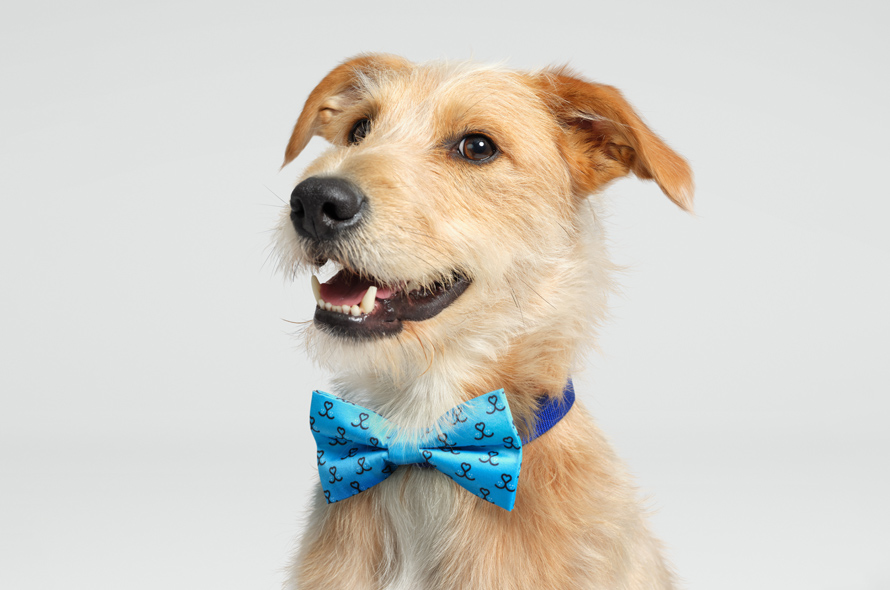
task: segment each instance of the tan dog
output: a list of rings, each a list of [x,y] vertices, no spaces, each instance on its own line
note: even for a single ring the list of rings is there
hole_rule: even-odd
[[[532,425],[542,396],[559,396],[603,318],[612,286],[597,193],[611,180],[629,173],[656,181],[666,195],[684,210],[692,209],[692,178],[688,164],[647,128],[615,88],[583,81],[564,69],[525,73],[471,64],[417,64],[389,55],[362,55],[335,68],[310,94],[287,146],[285,164],[296,158],[314,134],[334,145],[307,168],[278,229],[277,249],[286,270],[313,269],[331,260],[342,270],[324,285],[313,284],[320,307],[305,335],[313,358],[335,374],[337,395],[372,409],[405,429],[421,429],[458,404],[500,387],[506,391],[517,427],[524,433]],[[670,589],[673,578],[644,522],[643,512],[625,470],[579,403],[552,430],[525,446],[515,506],[511,513],[480,500],[437,471],[404,465],[378,486],[335,504],[326,504],[320,490],[291,573],[290,587],[312,590],[393,589]]]

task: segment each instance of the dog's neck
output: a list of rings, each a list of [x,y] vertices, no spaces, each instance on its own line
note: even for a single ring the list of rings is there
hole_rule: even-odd
[[[451,375],[441,370],[435,362],[426,372],[418,375],[410,376],[376,372],[372,374],[348,371],[342,372],[335,376],[335,384],[338,395],[377,412],[401,428],[410,429],[427,427],[449,409],[460,403],[461,384]]]
[[[546,345],[537,337],[530,344],[522,337],[514,342],[507,353],[493,360],[475,359],[471,361],[461,354],[459,360],[450,359],[446,354],[439,354],[429,365],[414,372],[408,370],[397,373],[374,370],[342,370],[334,376],[335,392],[343,398],[378,412],[401,428],[417,429],[429,426],[447,411],[461,403],[490,391],[503,388],[507,394],[513,415],[523,436],[527,427],[534,428],[535,414],[542,396],[561,397],[568,379],[573,347]],[[540,354],[541,348],[564,351],[560,353]],[[528,346],[536,346],[539,354],[528,350]]]

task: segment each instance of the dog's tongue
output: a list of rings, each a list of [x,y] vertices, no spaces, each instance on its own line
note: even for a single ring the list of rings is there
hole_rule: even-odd
[[[377,286],[376,299],[386,299],[391,297],[395,291],[391,288],[385,287],[376,284],[373,280],[362,278],[355,274],[342,269],[330,280],[320,285],[320,293],[323,300],[336,306],[348,305],[350,306],[359,304],[370,286]]]

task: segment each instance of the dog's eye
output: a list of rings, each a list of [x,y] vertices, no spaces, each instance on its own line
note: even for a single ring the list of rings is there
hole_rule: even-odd
[[[474,161],[483,161],[491,158],[496,154],[497,149],[492,141],[483,135],[475,134],[464,137],[460,142],[458,146],[458,151],[463,158]]]
[[[349,133],[348,138],[348,143],[352,145],[356,144],[363,140],[370,131],[371,121],[367,118],[363,118],[356,122]]]

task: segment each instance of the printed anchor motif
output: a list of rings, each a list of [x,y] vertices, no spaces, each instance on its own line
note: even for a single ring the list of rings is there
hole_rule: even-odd
[[[337,502],[362,492],[386,479],[400,464],[430,464],[472,493],[507,510],[513,509],[522,456],[521,439],[514,425],[503,389],[477,397],[451,410],[441,417],[436,428],[427,428],[416,446],[406,449],[404,444],[397,443],[396,428],[384,418],[372,411],[320,391],[314,391],[311,406],[311,427],[318,447],[319,473],[327,503]],[[322,452],[333,447],[342,449],[336,454]],[[351,474],[347,480],[341,474]]]

